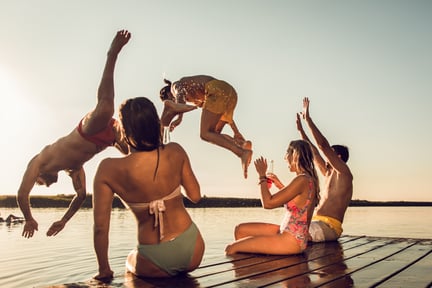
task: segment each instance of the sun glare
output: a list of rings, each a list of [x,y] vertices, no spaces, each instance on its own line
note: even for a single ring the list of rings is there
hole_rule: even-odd
[[[3,67],[0,67],[0,94],[2,101],[4,105],[1,111],[2,118],[5,117],[6,119],[10,116],[17,112],[18,110],[22,111],[23,106],[26,106],[23,95],[22,90],[16,78],[12,74],[7,72]]]
[[[0,93],[3,99],[8,99],[17,95],[17,88],[16,81],[11,77],[2,69],[0,67]]]

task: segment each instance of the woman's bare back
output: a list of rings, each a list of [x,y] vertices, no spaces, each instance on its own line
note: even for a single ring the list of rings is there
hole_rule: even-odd
[[[193,199],[197,193],[200,194],[199,185],[194,185],[190,183],[191,179],[186,179],[185,174],[191,173],[189,170],[190,165],[186,154],[179,144],[173,143],[169,143],[163,148],[159,148],[159,156],[157,150],[146,152],[135,152],[123,158],[105,160],[106,167],[103,169],[107,172],[106,179],[107,183],[118,196],[126,203],[140,203],[139,205],[149,204],[153,201],[159,200],[170,195],[170,194],[181,186],[184,186],[184,192]],[[191,219],[183,204],[183,196],[179,195],[171,199],[163,201],[164,208],[163,215],[163,222],[164,238],[168,240],[177,236],[187,229],[191,223]],[[155,214],[150,214],[148,205],[143,209],[131,209],[137,220],[139,233],[139,244],[154,244],[159,242],[159,228],[155,228]]]

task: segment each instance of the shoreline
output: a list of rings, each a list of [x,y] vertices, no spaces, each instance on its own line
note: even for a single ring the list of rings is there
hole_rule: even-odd
[[[255,207],[262,207],[260,199],[250,198],[218,197],[209,197],[203,196],[200,202],[196,204],[193,203],[186,198],[184,198],[184,205],[188,208],[208,208]],[[30,200],[32,208],[59,208],[68,207],[74,195],[63,195],[51,195],[50,196],[38,195],[31,196]],[[356,200],[351,200],[349,207],[428,207],[432,206],[432,202],[412,201],[371,201],[354,199]],[[15,195],[0,195],[0,208],[18,208],[16,197]],[[81,208],[92,208],[92,194],[88,194]],[[114,197],[112,208],[117,208],[124,209],[125,207],[119,198]]]

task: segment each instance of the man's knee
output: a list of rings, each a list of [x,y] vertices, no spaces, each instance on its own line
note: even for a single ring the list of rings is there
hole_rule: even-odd
[[[201,140],[208,142],[210,142],[211,136],[212,133],[208,131],[202,131],[201,130],[200,135]]]
[[[236,240],[243,238],[247,236],[250,236],[245,233],[245,227],[246,225],[242,223],[241,223],[237,225],[236,226],[234,229],[234,235]]]

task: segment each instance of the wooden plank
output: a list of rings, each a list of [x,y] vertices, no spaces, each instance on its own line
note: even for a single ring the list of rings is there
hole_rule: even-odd
[[[112,282],[108,284],[92,279],[85,281],[73,283],[48,286],[44,287],[58,288],[71,287],[121,287],[125,286],[128,287],[143,288],[175,285],[172,283],[180,283],[186,287],[204,287],[199,284],[199,278],[204,277],[214,277],[222,279],[215,274],[224,272],[228,270],[233,270],[238,267],[243,267],[252,266],[259,263],[264,263],[271,260],[284,258],[286,256],[264,256],[249,254],[240,254],[228,257],[221,254],[221,255],[205,258],[199,268],[193,272],[195,274],[184,277],[177,277],[173,279],[141,279],[129,274],[125,274],[123,277],[119,276],[115,277]],[[367,239],[363,236],[342,236],[339,241],[343,243],[348,242],[354,243],[357,239]]]
[[[243,259],[255,257],[255,255],[253,254],[238,254],[234,255],[230,258],[229,258],[224,254],[220,254],[220,255],[209,257],[204,256],[204,257],[201,263],[200,267],[196,268],[199,269],[206,268],[206,267],[215,265],[219,265],[223,263],[227,263],[228,262],[241,260]]]
[[[285,265],[282,263],[287,262],[281,259],[287,259],[287,256],[281,255],[277,256],[265,255],[242,254],[238,254],[231,256],[224,256],[228,259],[234,259],[227,263],[226,260],[222,262],[222,265],[215,265],[211,267],[201,267],[190,274],[196,278],[208,276],[217,277],[227,277],[225,272],[232,273],[232,270],[236,270],[237,276],[245,271],[249,273],[253,270],[259,270],[255,273],[263,272],[260,267],[270,267],[270,265]],[[327,249],[323,246],[317,245],[312,249]],[[275,263],[272,262],[277,260],[282,260]],[[302,259],[301,262],[307,261],[306,259]],[[223,273],[223,275],[215,275],[220,273]],[[246,257],[244,255],[253,255]],[[241,257],[239,261],[238,259],[239,255]],[[289,265],[293,265],[291,262]]]
[[[254,271],[249,270],[247,275],[245,272],[243,276],[248,276],[247,278],[243,277],[243,279],[236,278],[235,285],[239,287],[253,287],[262,286],[274,282],[281,281],[281,279],[285,279],[290,277],[294,277],[298,274],[291,274],[294,273],[302,273],[309,272],[309,270],[305,270],[299,267],[290,267],[294,264],[289,265],[280,265],[275,271],[264,274],[258,273],[254,273]],[[340,255],[342,248],[338,242],[329,242],[327,243],[323,243],[311,245],[305,252],[307,259],[306,261],[309,261],[320,258],[327,259],[333,255]],[[353,241],[342,243],[350,248],[363,245],[372,241],[366,239],[361,239],[356,242]],[[374,243],[371,249],[379,245],[385,245],[386,241],[382,243]],[[286,256],[286,260],[291,258],[295,256]],[[304,267],[303,262],[297,263]],[[230,279],[232,280],[227,282],[233,282],[235,279]],[[221,286],[229,286],[229,283]],[[368,249],[364,247],[360,249]]]
[[[389,257],[413,244],[413,243],[394,241],[391,243],[349,259],[344,260],[344,264],[348,267],[344,270],[329,274],[322,277],[312,277],[312,287],[340,287],[341,283],[355,283],[356,287],[368,287],[371,285],[365,284],[364,280],[361,276],[362,274],[358,274],[360,277],[355,276],[357,271],[364,269]],[[370,272],[375,274],[378,270],[370,270]]]
[[[341,245],[347,245],[349,242],[341,244],[337,242],[322,243],[313,245],[305,251],[308,262],[302,263],[297,267],[280,267],[280,269],[261,275],[262,274],[253,275],[244,279],[240,279],[235,282],[235,287],[278,287],[287,285],[289,287],[306,283],[310,283],[311,275],[331,274],[346,268],[345,264],[340,267],[340,263],[344,260],[344,254],[347,257],[354,257],[388,244],[389,240],[381,240],[365,241],[362,238],[362,242],[358,243],[344,252]],[[325,269],[328,265],[332,268],[328,271]],[[229,285],[223,285],[220,287],[229,287]],[[314,271],[319,271],[318,273]]]
[[[412,239],[354,236],[343,236],[337,241],[310,245],[304,253],[298,255],[284,256],[270,256],[251,254],[237,254],[233,256],[218,255],[203,260],[202,265],[194,271],[186,275],[165,279],[157,279],[151,278],[141,279],[127,273],[122,276],[117,276],[111,283],[107,284],[94,280],[43,287],[60,288],[130,287],[137,288],[172,287],[200,288],[205,287],[334,287],[349,287],[354,285],[358,287],[430,287],[432,280],[431,268],[432,264],[432,239]]]
[[[424,257],[428,251],[424,251],[421,245],[414,245],[412,246],[407,246],[407,248],[403,250],[399,251],[395,254],[361,270],[352,274],[351,276],[355,283],[362,283],[362,286],[367,287],[376,286],[376,284],[382,282],[386,279],[390,278],[397,273],[401,271],[411,265],[415,262],[420,258]]]
[[[235,260],[229,261],[229,258],[220,264],[200,268],[190,273],[191,276],[198,278],[207,276],[211,276],[218,277],[217,274],[224,273],[222,272],[230,271],[236,268],[244,268],[254,266],[260,264],[265,263],[284,258],[284,256],[265,256],[251,255],[253,256],[245,257],[240,260]],[[248,254],[238,254],[243,256]]]
[[[205,287],[211,287],[222,284],[231,282],[235,282],[239,279],[242,279],[250,277],[253,275],[260,275],[268,273],[272,271],[280,269],[282,267],[290,266],[298,264],[300,262],[305,262],[306,260],[303,255],[299,256],[295,255],[297,256],[285,257],[271,261],[261,263],[257,263],[256,265],[244,267],[236,267],[234,262],[233,269],[221,273],[216,275],[211,275],[211,277],[205,277],[199,279],[200,284]]]
[[[380,283],[377,287],[389,288],[400,287],[432,287],[432,243],[426,244],[428,243],[423,242],[418,245],[424,245],[426,250],[430,250],[423,256],[425,257],[420,258],[410,266],[388,279],[382,283]]]
[[[297,273],[303,273],[308,271],[301,270],[307,266],[303,265],[315,257],[322,257],[329,256],[341,250],[338,242],[312,245],[302,254],[298,255],[284,256],[278,262],[269,263],[270,265],[250,267],[234,267],[236,274],[236,279],[225,279],[225,284],[221,286],[227,286],[229,287],[233,281],[237,287],[241,287],[243,285],[247,287],[253,287],[250,280],[256,278],[267,278],[268,275],[276,274],[277,276],[279,270],[284,269],[288,269],[292,272],[297,270]]]

